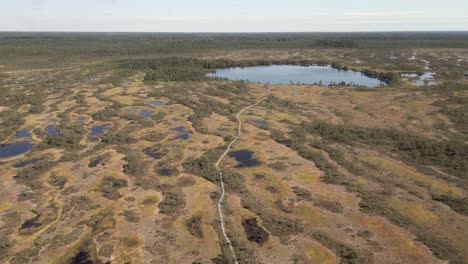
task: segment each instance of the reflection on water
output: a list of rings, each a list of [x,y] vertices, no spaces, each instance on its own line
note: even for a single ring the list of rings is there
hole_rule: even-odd
[[[234,68],[218,69],[214,73],[210,73],[206,76],[211,77],[226,78],[232,80],[247,80],[251,82],[269,83],[276,84],[288,84],[292,83],[309,84],[319,84],[327,85],[341,83],[371,87],[385,86],[385,83],[378,79],[369,77],[360,72],[335,69],[331,66],[320,66],[316,65],[308,66],[284,65],[271,65],[269,66],[235,67]]]
[[[435,81],[434,80],[436,73],[434,72],[424,72],[423,74],[413,73],[401,73],[401,76],[404,77],[412,79],[411,83],[415,85],[434,85],[438,83]]]

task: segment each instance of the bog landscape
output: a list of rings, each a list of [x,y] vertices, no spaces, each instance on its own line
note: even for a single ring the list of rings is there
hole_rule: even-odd
[[[468,32],[399,33],[314,33],[240,34],[89,33],[0,33],[0,263],[330,263],[468,263]]]

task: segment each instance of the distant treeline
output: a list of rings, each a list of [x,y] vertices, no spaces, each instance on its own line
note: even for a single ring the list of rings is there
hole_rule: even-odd
[[[359,72],[363,73],[366,77],[376,78],[386,83],[391,86],[399,84],[401,81],[401,77],[400,73],[396,72],[379,72],[366,69],[361,69]],[[339,64],[333,63],[329,64],[334,68],[336,69],[345,70],[349,70],[348,66],[343,66]]]
[[[237,34],[198,34],[140,33],[42,33],[25,32],[21,33],[9,32],[0,33],[0,65],[18,65],[32,67],[42,66],[55,67],[79,62],[105,60],[109,61],[128,58],[146,58],[150,57],[192,55],[197,52],[223,50],[262,49],[308,49],[313,48],[330,49],[356,48],[360,49],[437,48],[466,48],[468,44],[468,32],[415,32],[401,33],[395,32],[377,33],[289,33]]]

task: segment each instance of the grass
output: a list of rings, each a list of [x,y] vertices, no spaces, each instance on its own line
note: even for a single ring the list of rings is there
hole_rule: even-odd
[[[204,237],[202,227],[201,228],[202,220],[202,216],[198,215],[196,215],[186,220],[186,226],[190,234],[194,236],[195,237],[202,239]]]
[[[120,242],[126,247],[129,248],[134,248],[138,247],[140,243],[141,243],[139,238],[134,236],[132,237],[125,237],[121,238]]]
[[[415,202],[408,201],[404,201],[397,199],[391,199],[388,203],[390,207],[401,213],[409,218],[415,222],[419,224],[434,225],[439,221],[439,217],[435,214],[428,210],[424,208],[419,204]]]
[[[301,216],[305,218],[309,224],[316,225],[316,226],[321,224],[321,222],[323,219],[318,211],[313,208],[308,206],[302,205],[297,205],[299,206],[295,206],[292,210],[294,214]]]
[[[334,251],[336,255],[340,257],[340,264],[353,264],[370,263],[368,258],[364,255],[367,255],[350,246],[335,240],[322,233],[316,232],[312,236],[323,245],[329,248]]]
[[[295,172],[297,178],[305,182],[309,182],[311,183],[316,182],[318,181],[320,177],[320,173],[317,171],[316,173],[312,173],[307,171],[308,172]]]
[[[423,174],[411,169],[392,160],[378,157],[373,157],[367,156],[361,159],[379,167],[380,168],[395,174],[405,179],[411,179],[416,182],[422,182],[428,185],[431,190],[432,191],[440,195],[449,195],[455,197],[459,197],[463,196],[463,191],[457,187],[449,184],[445,182]]]
[[[337,262],[337,260],[334,254],[327,248],[319,244],[315,245],[316,244],[310,244],[308,245],[304,245],[304,250],[311,263],[315,263],[332,264]]]
[[[150,196],[146,196],[141,203],[145,206],[149,206],[157,204],[159,201],[159,197],[152,195]]]
[[[113,89],[109,89],[104,92],[103,95],[108,96],[114,96],[119,94],[122,93],[122,88],[111,88]]]

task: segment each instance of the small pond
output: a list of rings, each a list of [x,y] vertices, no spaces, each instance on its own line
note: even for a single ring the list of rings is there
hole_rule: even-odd
[[[58,129],[53,125],[48,125],[45,129],[46,133],[50,135],[54,135],[59,133],[61,131]]]
[[[401,73],[402,78],[403,77],[412,78],[418,78],[419,76],[419,74],[415,73]]]
[[[436,74],[437,73],[431,72],[426,72],[419,76],[419,79],[413,82],[413,84],[419,85],[423,85],[427,84],[430,85],[437,84],[435,83],[437,82],[433,81]]]
[[[263,120],[255,120],[255,124],[260,127],[264,127],[268,126],[268,122]]]
[[[28,165],[34,164],[44,159],[44,157],[40,157],[38,158],[34,158],[30,160],[24,161],[13,165],[14,168],[22,168]]]
[[[235,159],[238,163],[237,167],[239,168],[244,167],[248,167],[257,166],[261,164],[257,159],[253,158],[253,152],[245,149],[243,150],[236,151],[228,153],[228,156]]]
[[[6,144],[0,144],[0,158],[6,158],[11,157],[22,154],[30,150],[30,149],[35,145],[29,142],[16,142],[18,143]]]
[[[334,68],[331,66],[324,66],[314,65],[308,66],[286,65],[270,65],[268,66],[236,67],[232,68],[218,69],[215,72],[206,74],[209,77],[226,78],[232,80],[244,80],[252,82],[279,84],[288,84],[292,83],[309,84],[316,84],[321,83],[324,85],[345,82],[343,83],[371,87],[375,87],[386,86],[385,82],[378,79],[369,77],[360,72],[348,70],[342,70]]]
[[[172,176],[176,171],[175,169],[163,168],[159,168],[158,170],[157,168],[157,173],[162,176]]]
[[[180,133],[170,140],[175,140],[179,139],[186,140],[188,139],[191,133],[191,132],[187,130],[184,126],[180,126],[172,129]]]
[[[96,125],[92,127],[89,129],[90,133],[89,138],[91,140],[97,140],[98,136],[99,136],[105,132],[110,126],[110,124],[103,124],[101,125]]]
[[[167,104],[161,101],[156,100],[152,100],[148,102],[148,104],[156,106],[164,106]]]
[[[77,116],[76,119],[76,121],[81,122],[83,122],[87,120],[87,117],[85,116]]]
[[[151,117],[153,114],[153,112],[149,110],[143,110],[145,109],[141,110],[140,109],[139,115],[145,117]]]
[[[29,137],[31,136],[28,129],[23,129],[19,131],[18,131],[16,135],[16,138],[22,138]]]
[[[413,73],[401,73],[402,78],[403,77],[409,78],[413,81],[411,83],[415,85],[433,85],[438,83],[435,81],[434,80],[436,73],[434,72],[424,72],[423,74]]]
[[[92,168],[96,167],[101,164],[103,164],[104,159],[105,161],[105,156],[99,156],[97,157],[96,157],[90,160],[90,161],[88,165],[88,167]]]
[[[163,154],[159,152],[155,149],[151,147],[148,147],[144,149],[143,152],[147,155],[155,159],[158,159],[162,158]]]
[[[93,136],[96,136],[101,134],[104,133],[105,129],[106,131],[110,125],[106,124],[102,124],[104,125],[99,125],[93,126],[90,130],[91,134],[89,135]]]

